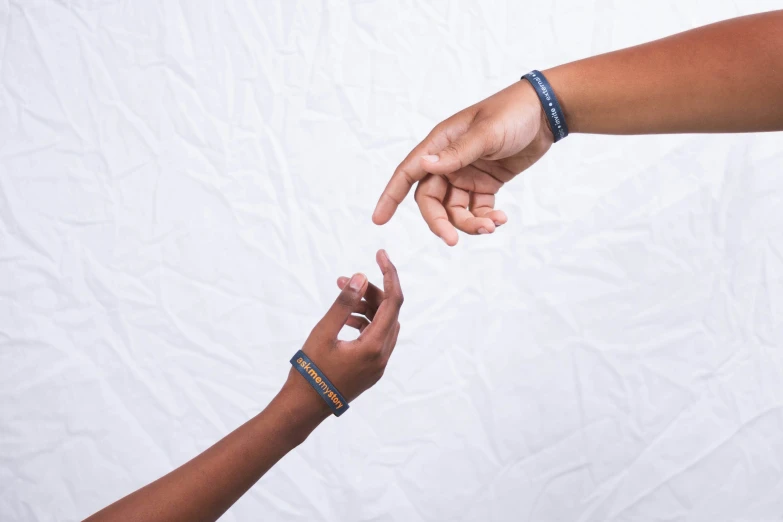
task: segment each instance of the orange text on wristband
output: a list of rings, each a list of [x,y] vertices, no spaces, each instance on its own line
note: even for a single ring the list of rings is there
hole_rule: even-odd
[[[341,416],[349,407],[348,402],[331,382],[303,351],[299,350],[292,358],[290,362],[294,367],[322,397],[332,410],[335,416]]]

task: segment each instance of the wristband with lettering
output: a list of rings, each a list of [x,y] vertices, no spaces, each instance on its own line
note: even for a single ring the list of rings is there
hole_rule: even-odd
[[[554,143],[564,138],[568,135],[568,129],[562,109],[558,101],[550,84],[541,72],[536,69],[520,77],[522,79],[527,80],[534,88],[543,107],[554,137]]]
[[[293,366],[321,396],[337,417],[341,416],[349,407],[348,402],[324,374],[303,351],[299,350],[292,358],[290,362]]]

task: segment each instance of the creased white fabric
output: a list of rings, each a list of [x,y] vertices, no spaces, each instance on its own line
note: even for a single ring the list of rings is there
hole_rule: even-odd
[[[771,521],[783,514],[783,151],[780,135],[633,137],[573,136],[558,144],[539,164],[503,189],[497,203],[511,218],[493,237],[465,237],[451,250],[429,233],[411,198],[388,226],[379,229],[369,219],[377,198],[397,163],[440,120],[518,79],[521,73],[660,37],[717,20],[776,7],[777,1],[490,2],[62,0],[0,0],[0,520],[78,520],[189,459],[259,411],[271,399],[288,371],[288,360],[336,295],[335,277],[362,270],[379,281],[373,253],[383,246],[397,263],[406,296],[399,344],[383,380],[338,420],[330,419],[232,508],[224,520],[337,521]]]

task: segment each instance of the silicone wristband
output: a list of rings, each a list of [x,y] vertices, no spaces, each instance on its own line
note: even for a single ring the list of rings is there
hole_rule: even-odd
[[[349,407],[348,402],[317,366],[312,361],[303,351],[299,350],[292,358],[290,362],[294,367],[320,395],[333,411],[334,415],[338,417],[344,413]]]
[[[554,143],[568,136],[568,129],[562,109],[551,86],[543,74],[539,70],[534,70],[520,77],[522,79],[527,80],[534,88],[543,107],[554,137]]]

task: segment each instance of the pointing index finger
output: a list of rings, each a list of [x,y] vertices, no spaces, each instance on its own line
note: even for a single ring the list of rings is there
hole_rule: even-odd
[[[372,217],[374,223],[380,225],[387,223],[391,218],[414,184],[426,176],[427,174],[418,164],[414,155],[422,146],[423,142],[398,166],[379,199]]]
[[[425,139],[413,149],[397,168],[377,203],[372,219],[375,224],[382,225],[388,222],[409,192],[412,186],[429,174],[423,168],[420,160],[422,156],[436,154],[449,144],[450,140],[455,138],[466,130],[473,115],[470,111],[462,111],[444,121],[434,128]]]

